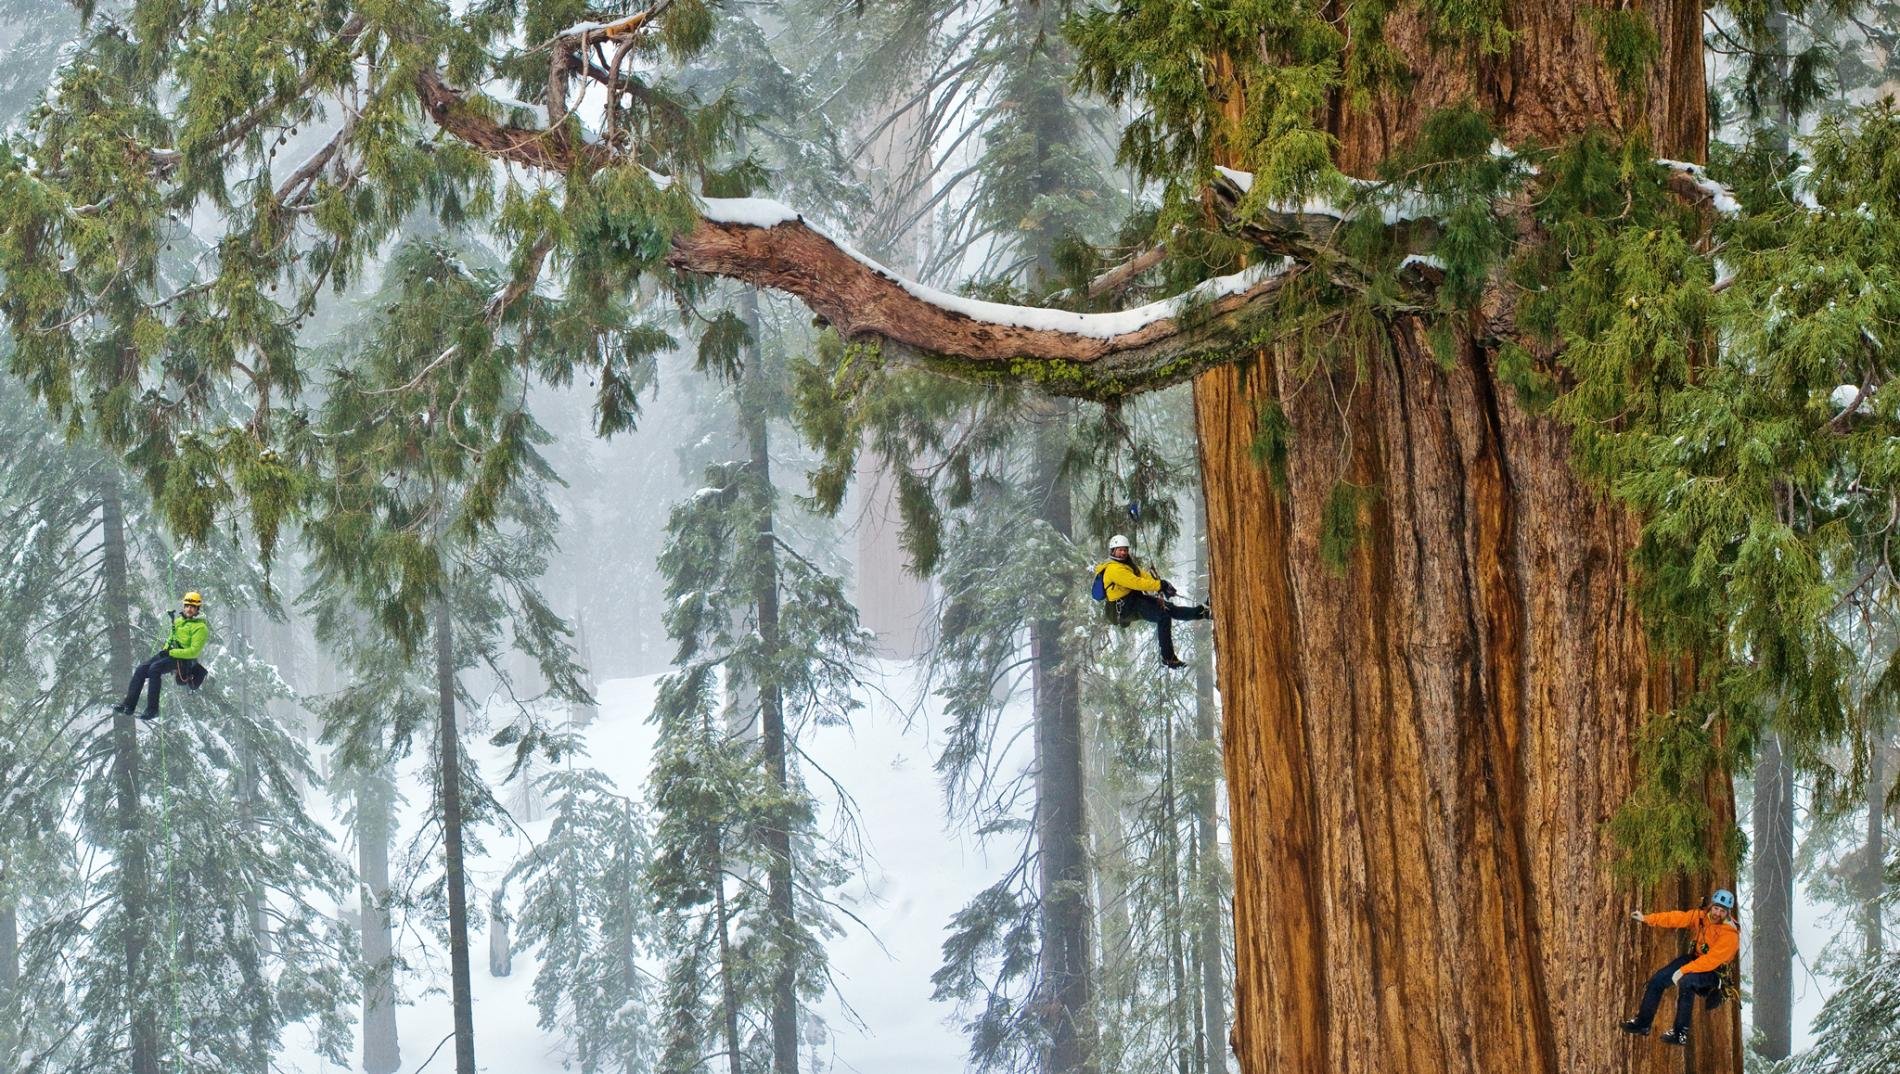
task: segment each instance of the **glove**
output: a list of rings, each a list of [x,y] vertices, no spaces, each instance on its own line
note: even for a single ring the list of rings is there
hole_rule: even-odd
[[[1644,913],[1639,910],[1633,910],[1630,915],[1631,919],[1639,923],[1644,921]]]
[[[1672,974],[1672,984],[1678,984],[1683,974],[1683,970],[1679,969]]]
[[[1170,581],[1165,580],[1161,580],[1161,591],[1164,596],[1169,597],[1173,597],[1177,591]]]

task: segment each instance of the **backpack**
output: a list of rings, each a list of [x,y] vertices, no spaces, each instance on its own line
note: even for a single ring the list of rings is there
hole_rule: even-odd
[[[208,671],[200,661],[194,660],[178,661],[175,671],[175,678],[177,682],[196,692],[208,678]]]
[[[1103,603],[1104,617],[1110,624],[1119,627],[1127,626],[1129,620],[1124,613],[1123,602],[1119,600],[1108,600],[1106,593],[1104,576],[1108,564],[1104,563],[1094,570],[1090,594],[1093,600]]]

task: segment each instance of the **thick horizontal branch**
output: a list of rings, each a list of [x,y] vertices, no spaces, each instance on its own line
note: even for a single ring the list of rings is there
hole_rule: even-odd
[[[708,199],[699,225],[675,239],[668,263],[681,270],[740,279],[795,295],[847,340],[882,339],[931,363],[962,362],[1011,365],[1062,394],[1098,394],[1112,385],[1160,386],[1154,381],[1182,379],[1224,358],[1212,352],[1247,335],[1259,307],[1295,273],[1295,264],[1285,260],[1208,281],[1186,294],[1122,312],[1087,314],[974,300],[906,280],[835,240],[784,207],[761,199]],[[1033,373],[1019,368],[1022,363],[1050,363],[1058,368]]]
[[[1150,381],[1182,379],[1222,359],[1218,343],[1238,339],[1252,309],[1293,275],[1287,262],[1209,281],[1185,295],[1119,313],[1085,314],[972,300],[906,280],[830,237],[781,204],[763,199],[705,199],[700,223],[675,239],[668,263],[683,271],[741,279],[795,295],[848,340],[887,339],[905,352],[932,362],[1054,363],[1057,368],[1025,374],[1066,395],[1112,392],[1110,385],[1151,386]],[[460,140],[501,159],[543,169],[591,171],[617,162],[612,150],[574,134],[573,124],[549,129],[525,128],[493,119],[431,69],[417,76],[424,107],[441,127]]]
[[[1034,381],[1056,394],[1104,398],[1176,382],[1230,358],[1233,350],[1270,333],[1271,295],[1309,268],[1347,286],[1365,286],[1372,270],[1349,262],[1330,242],[1356,211],[1378,211],[1414,254],[1404,264],[1415,283],[1430,288],[1443,276],[1428,254],[1439,229],[1427,209],[1402,196],[1395,203],[1357,210],[1316,202],[1256,214],[1238,232],[1281,260],[1206,282],[1186,294],[1119,313],[1087,314],[972,300],[905,279],[863,256],[777,202],[761,199],[703,199],[701,220],[674,240],[668,263],[681,271],[733,278],[793,294],[848,340],[886,340],[898,352],[940,369]],[[614,150],[588,138],[572,120],[547,128],[525,128],[495,120],[432,70],[418,75],[418,87],[427,111],[449,134],[496,157],[536,168],[589,171],[625,162]],[[1686,197],[1707,199],[1721,212],[1733,212],[1733,197],[1694,166],[1659,160]],[[1250,174],[1223,169],[1209,196],[1229,219],[1251,184]],[[610,26],[636,30],[635,16]]]

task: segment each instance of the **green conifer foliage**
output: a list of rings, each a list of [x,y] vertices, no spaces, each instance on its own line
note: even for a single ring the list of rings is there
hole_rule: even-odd
[[[637,883],[650,858],[646,821],[636,803],[624,797],[597,770],[579,769],[551,773],[541,781],[552,802],[553,824],[548,837],[511,869],[504,883],[520,879],[525,885],[518,915],[520,941],[539,946],[540,964],[532,991],[541,1027],[563,1032],[583,1074],[633,1074],[653,1069],[657,1047],[652,1026],[653,987],[639,961],[651,951],[655,922],[645,886]]]
[[[349,964],[343,931],[321,906],[346,890],[345,872],[328,847],[328,834],[305,813],[299,786],[313,777],[305,749],[268,717],[265,704],[283,688],[273,669],[258,660],[234,622],[243,608],[271,609],[255,570],[226,537],[188,554],[169,547],[127,476],[94,449],[69,443],[41,412],[8,388],[0,425],[13,464],[0,481],[0,505],[31,524],[6,527],[5,554],[14,567],[4,598],[9,675],[0,690],[0,785],[6,846],[5,899],[18,908],[19,990],[0,1001],[20,1004],[0,1043],[17,1069],[80,1071],[122,1063],[136,1024],[155,1027],[152,1061],[168,1065],[188,1054],[225,1069],[262,1070],[291,1027],[313,1033],[319,1053],[340,1058],[349,1029],[329,999],[346,987]],[[99,714],[125,683],[108,680],[105,638],[114,619],[130,619],[140,659],[162,641],[167,623],[154,609],[175,605],[179,581],[209,591],[213,619],[212,682],[196,695],[169,681],[160,717],[135,744],[138,774],[130,830],[120,824],[113,721]],[[98,539],[100,491],[109,481],[125,505],[132,607],[111,607]],[[144,863],[135,906],[129,904],[120,880],[134,860]],[[143,952],[136,981],[126,976],[133,932]],[[269,918],[257,917],[259,893],[273,892]]]
[[[659,945],[667,966],[659,1070],[699,1070],[702,1056],[718,1055],[734,1070],[764,1070],[776,1065],[776,991],[782,975],[790,971],[801,1009],[827,985],[823,941],[838,928],[826,893],[845,878],[843,850],[817,829],[810,770],[796,744],[821,727],[846,723],[860,706],[858,672],[869,644],[838,581],[776,539],[768,546],[755,536],[770,533],[774,496],[751,464],[731,463],[709,469],[705,487],[673,510],[661,562],[670,601],[666,626],[679,645],[675,672],[663,679],[654,715],[659,734],[649,792],[655,817],[648,877],[661,918]],[[776,560],[778,627],[774,646],[761,630],[756,587],[763,555]],[[769,876],[781,866],[774,833],[789,837],[794,913],[772,905]],[[760,701],[774,694],[780,701],[787,754],[782,777],[765,756],[772,732]],[[810,1014],[801,1012],[801,1039],[816,1028]]]

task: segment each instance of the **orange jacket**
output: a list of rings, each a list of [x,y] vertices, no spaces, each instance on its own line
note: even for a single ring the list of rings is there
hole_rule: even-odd
[[[1700,956],[1681,968],[1683,973],[1712,972],[1736,957],[1740,944],[1740,932],[1732,919],[1717,923],[1711,922],[1704,910],[1664,911],[1644,914],[1643,924],[1659,928],[1683,928],[1691,930],[1691,952]]]

